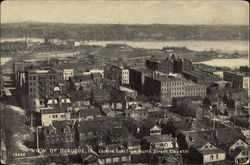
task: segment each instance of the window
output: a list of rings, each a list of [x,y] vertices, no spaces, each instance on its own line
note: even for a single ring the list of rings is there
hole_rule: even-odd
[[[59,116],[55,115],[52,115],[52,118],[57,118]]]
[[[61,118],[64,118],[65,116],[66,115],[61,115]]]
[[[217,153],[216,155],[216,159],[219,159],[219,157]]]
[[[213,160],[214,158],[212,154],[210,157],[210,160]]]

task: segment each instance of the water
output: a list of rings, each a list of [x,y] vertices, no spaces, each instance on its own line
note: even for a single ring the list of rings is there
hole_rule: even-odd
[[[239,68],[241,66],[247,66],[245,65],[249,66],[249,59],[245,58],[242,58],[238,59],[215,59],[207,61],[199,62],[202,63],[213,66],[218,67],[228,67],[233,69],[235,68]]]
[[[130,46],[137,48],[156,49],[161,49],[164,47],[168,46],[173,47],[171,46],[178,47],[186,47],[189,49],[196,51],[204,51],[214,49],[212,50],[217,50],[223,52],[231,53],[235,51],[236,50],[240,52],[248,52],[249,44],[249,42],[247,41],[206,41],[184,40],[182,41],[141,41],[143,42],[137,41],[93,41],[86,44],[91,45],[97,45],[106,46],[106,44],[114,43],[123,44],[125,43]]]
[[[236,50],[240,52],[244,52],[247,53],[249,48],[249,42],[247,41],[198,41],[190,40],[186,41],[143,41],[142,42],[138,41],[92,41],[84,44],[91,45],[97,45],[106,46],[106,44],[111,44],[109,43],[118,44],[126,44],[136,48],[157,49],[162,49],[162,47],[169,46],[182,47],[186,47],[189,49],[197,51],[214,50],[218,50],[222,52],[232,53]],[[243,59],[215,59],[208,61],[203,61],[202,63],[214,66],[225,66],[233,68],[237,67],[244,65],[249,65],[249,61],[246,57],[245,59],[241,58]],[[24,41],[24,38],[13,38],[9,39],[1,39],[1,42],[8,41]],[[30,41],[37,42],[43,42],[43,39],[39,38],[29,38]],[[10,60],[11,60],[11,58],[7,58],[3,57],[5,58],[1,58],[1,65],[2,65]]]
[[[87,42],[84,44],[91,45],[97,45],[106,46],[106,44],[114,43],[115,44],[126,44],[136,48],[155,49],[162,49],[162,47],[169,46],[182,47],[186,47],[189,49],[196,51],[200,51],[211,50],[211,49],[229,53],[233,52],[236,50],[240,52],[248,52],[249,46],[249,42],[247,41],[231,40],[233,41],[208,41],[188,40],[181,40],[179,41],[93,41]],[[25,38],[4,38],[0,40],[2,41],[0,42],[9,41],[13,41],[11,42],[18,41],[25,41]],[[44,42],[44,39],[40,38],[28,38],[29,41],[34,42]]]

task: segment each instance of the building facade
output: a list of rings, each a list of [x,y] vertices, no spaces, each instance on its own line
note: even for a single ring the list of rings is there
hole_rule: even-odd
[[[72,69],[63,69],[63,79],[65,80],[69,80],[70,77],[74,77],[74,70]]]
[[[171,102],[173,97],[199,96],[204,97],[206,96],[207,90],[206,85],[202,84],[195,83],[181,78],[170,77],[165,75],[166,76],[160,76],[154,75],[153,77],[149,76],[146,76],[145,79],[144,87],[144,91],[146,95],[150,95],[154,97],[158,100],[162,102]]]
[[[36,69],[31,69],[26,71],[26,91],[28,95],[29,103],[29,105],[32,110],[39,111],[39,109],[45,102],[46,98],[53,96],[54,91],[54,87],[58,86],[59,83],[63,81],[63,72],[59,70],[54,70]]]
[[[223,73],[224,80],[231,82],[232,82],[232,86],[235,88],[242,88],[248,90],[249,86],[249,82],[250,78],[249,80],[250,75],[248,74],[238,73],[234,72],[236,73],[233,72],[225,71]]]
[[[108,78],[120,84],[129,84],[129,69],[128,69],[123,66],[112,65],[108,66],[105,70],[105,74],[104,72],[106,78]]]
[[[192,71],[192,62],[190,60],[184,59],[176,59],[174,55],[173,54],[170,58],[162,59],[164,60],[154,59],[150,59],[146,60],[146,67],[149,69],[153,71],[157,71],[165,73],[181,73],[183,71]]]

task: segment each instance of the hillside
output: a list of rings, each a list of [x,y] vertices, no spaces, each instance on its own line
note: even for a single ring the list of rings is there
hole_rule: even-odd
[[[131,40],[129,41],[142,40],[146,41],[149,40],[215,40],[248,40],[249,31],[247,26],[234,25],[236,26],[228,25],[164,25],[160,24],[144,25],[132,25],[110,24],[70,24],[48,23],[12,23],[8,24],[1,24],[1,38],[13,38],[24,37],[27,31],[29,37],[45,38],[43,37],[62,39],[67,39],[96,40]]]

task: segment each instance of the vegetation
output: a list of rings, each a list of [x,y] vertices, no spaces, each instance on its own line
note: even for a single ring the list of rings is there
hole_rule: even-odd
[[[14,110],[3,104],[0,104],[1,122],[1,142],[3,142],[4,143],[6,147],[6,151],[7,161],[9,163],[13,160],[12,153],[13,153],[17,150],[16,145],[17,140],[15,136],[22,130],[25,130],[25,116]]]
[[[216,25],[164,25],[160,24],[144,25],[131,25],[109,24],[72,24],[40,23],[14,23],[10,24],[1,24],[1,37],[6,38],[8,37],[13,38],[24,37],[28,32],[28,37],[48,38],[67,39],[96,40],[248,40],[248,26],[244,26]]]

